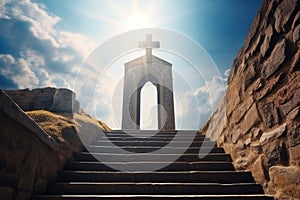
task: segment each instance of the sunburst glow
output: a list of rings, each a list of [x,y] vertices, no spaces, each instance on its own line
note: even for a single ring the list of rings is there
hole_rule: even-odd
[[[151,18],[150,16],[146,15],[147,14],[142,15],[138,13],[137,14],[126,17],[128,18],[125,21],[124,26],[125,24],[125,29],[133,29],[144,28],[148,28],[155,27],[155,23],[154,22]]]
[[[116,30],[121,31],[126,31],[135,29],[146,28],[154,28],[163,25],[168,21],[171,20],[168,14],[161,11],[164,6],[163,2],[159,2],[159,8],[157,1],[137,1],[133,0],[129,2],[127,1],[113,1],[107,0],[106,3],[107,8],[105,13],[99,13],[95,8],[100,5],[95,5],[94,12],[90,10],[89,12],[85,12],[84,14],[92,18],[100,21],[105,23],[109,25]]]

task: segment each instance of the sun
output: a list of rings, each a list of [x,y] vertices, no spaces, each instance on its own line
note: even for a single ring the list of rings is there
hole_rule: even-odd
[[[154,22],[153,17],[151,17],[151,13],[141,14],[143,13],[134,13],[134,14],[127,16],[127,17],[124,21],[124,23],[125,29],[129,29],[129,30],[133,29],[146,28],[151,28],[155,27],[156,24]]]

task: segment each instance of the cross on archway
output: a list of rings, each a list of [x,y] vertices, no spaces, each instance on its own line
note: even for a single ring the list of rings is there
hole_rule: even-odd
[[[146,36],[146,41],[140,41],[139,44],[139,48],[144,48],[146,49],[146,53],[147,61],[150,61],[151,59],[152,53],[152,49],[155,48],[160,48],[160,42],[156,41],[152,41],[152,36],[153,35],[149,34],[147,35]]]
[[[156,41],[152,41],[152,35],[146,35],[146,41],[139,42],[139,48],[146,48],[146,55],[137,58],[125,64],[124,86],[123,101],[122,126],[123,130],[140,130],[141,94],[141,90],[144,85],[149,82],[156,86],[157,92],[158,116],[158,129],[162,131],[175,131],[174,103],[173,101],[172,64],[156,56],[152,55],[152,48],[160,48],[160,42]]]

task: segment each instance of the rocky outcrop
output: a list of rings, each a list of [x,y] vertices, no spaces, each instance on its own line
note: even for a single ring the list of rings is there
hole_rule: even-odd
[[[300,0],[285,0],[281,1],[271,0],[265,0],[257,14],[254,20],[244,45],[239,52],[233,64],[228,81],[228,88],[225,96],[218,108],[204,126],[201,131],[210,136],[217,136],[218,145],[224,147],[226,152],[231,154],[236,168],[242,170],[251,170],[256,181],[262,184],[267,194],[273,195],[279,199],[293,199],[300,198],[300,181],[299,177],[300,163],[300,41]],[[219,129],[214,126],[220,126],[219,121],[223,123]]]
[[[28,90],[30,89],[18,90],[13,90],[5,91],[24,111],[39,110],[48,110],[54,112],[68,113],[79,112],[79,107],[80,109],[79,103],[75,98],[75,93],[70,90],[62,88],[56,89],[58,88],[37,88],[39,89]]]

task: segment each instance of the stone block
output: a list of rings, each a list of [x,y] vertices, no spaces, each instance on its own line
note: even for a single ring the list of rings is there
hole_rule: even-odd
[[[254,80],[255,76],[256,76],[255,65],[257,65],[257,63],[253,64],[252,64],[248,66],[242,74],[243,84],[244,89],[242,90],[246,91],[249,86]]]
[[[293,90],[293,95],[291,99],[290,99],[284,104],[280,106],[281,111],[282,111],[285,116],[292,110],[297,107],[300,103],[300,88],[298,89],[294,91]]]
[[[289,128],[288,131],[287,136],[288,134],[288,139],[290,146],[294,147],[295,146],[300,145],[300,123],[296,124],[296,123],[292,125],[293,126]],[[299,153],[300,155],[300,152]]]
[[[300,195],[300,173],[299,168],[295,167],[275,166],[274,166],[269,169],[269,174],[270,178],[269,185],[268,187],[275,192],[275,197],[278,199],[299,199]]]
[[[236,144],[241,135],[242,134],[241,129],[235,129],[237,130],[233,130],[232,137],[231,141],[232,141],[233,144]]]
[[[265,186],[267,182],[268,176],[267,172],[267,168],[264,165],[264,155],[260,155],[257,159],[252,165],[251,170],[254,178],[256,182],[262,185],[263,186]]]
[[[33,92],[28,92],[28,96],[30,96],[35,99],[33,105],[32,109],[28,108],[24,110],[48,110],[49,108],[53,103],[53,96],[55,95],[56,89],[54,88],[43,88],[41,89],[35,89],[31,91]],[[18,101],[20,101],[19,99]]]
[[[235,81],[231,83],[233,84],[228,85],[228,88],[226,94],[226,100],[227,104],[226,111],[228,117],[230,117],[232,113],[236,108],[237,106],[241,101],[240,89],[239,88],[240,82],[236,83],[236,80],[233,80]]]
[[[261,72],[261,76],[263,79],[267,79],[269,77],[275,72],[277,71],[277,70],[284,61],[285,61],[286,57],[285,53],[286,49],[286,41],[284,38],[281,42],[276,45],[269,58],[266,62],[264,67],[263,67]]]
[[[274,139],[278,138],[285,133],[287,125],[285,122],[284,124],[283,124],[276,128],[268,132],[264,132],[260,138],[259,143],[260,141],[260,145],[262,145],[262,146],[269,142],[274,140]]]
[[[276,165],[287,165],[288,163],[288,154],[286,146],[284,142],[280,141],[275,141],[270,143],[269,143],[264,147],[265,161],[266,165],[269,167]]]
[[[75,100],[75,93],[68,89],[60,88],[62,89],[50,88],[42,88],[30,90],[26,89],[27,90],[17,90],[5,91],[24,111],[39,110],[47,110],[55,112],[63,112],[70,113],[79,111],[79,102]]]
[[[294,29],[293,34],[293,42],[295,43],[299,42],[300,36],[300,25],[299,25]]]
[[[300,145],[298,145],[294,147],[289,147],[290,163],[290,165],[295,165],[300,167]]]
[[[276,124],[280,123],[279,122],[279,119],[277,110],[275,106],[274,107],[274,103],[271,102],[266,104],[260,109],[261,111],[261,116],[264,123],[267,128],[270,128]]]
[[[73,106],[75,102],[75,93],[67,89],[59,89],[57,90],[56,90],[54,95],[53,98],[53,103],[50,107],[49,110],[55,112],[61,112],[72,113],[73,111]]]
[[[258,112],[256,103],[254,103],[245,115],[244,119],[243,120],[240,125],[241,125],[241,129],[245,135],[250,129],[252,129],[254,125],[260,121],[260,118]]]
[[[283,31],[287,31],[287,27],[286,26],[291,16],[297,5],[297,0],[286,0],[282,1],[279,2],[281,2],[275,11],[274,15],[275,19],[275,28],[278,33],[282,32]]]
[[[265,31],[265,37],[263,42],[260,48],[261,56],[262,57],[264,57],[266,53],[269,49],[269,45],[271,40],[273,36],[273,28],[272,24],[269,24],[269,25]]]
[[[242,103],[237,106],[236,107],[235,111],[232,113],[231,120],[233,122],[236,124],[240,123],[240,122],[243,118],[249,109],[250,109],[254,102],[253,98],[249,97],[250,98],[246,98],[243,102],[244,103]]]

